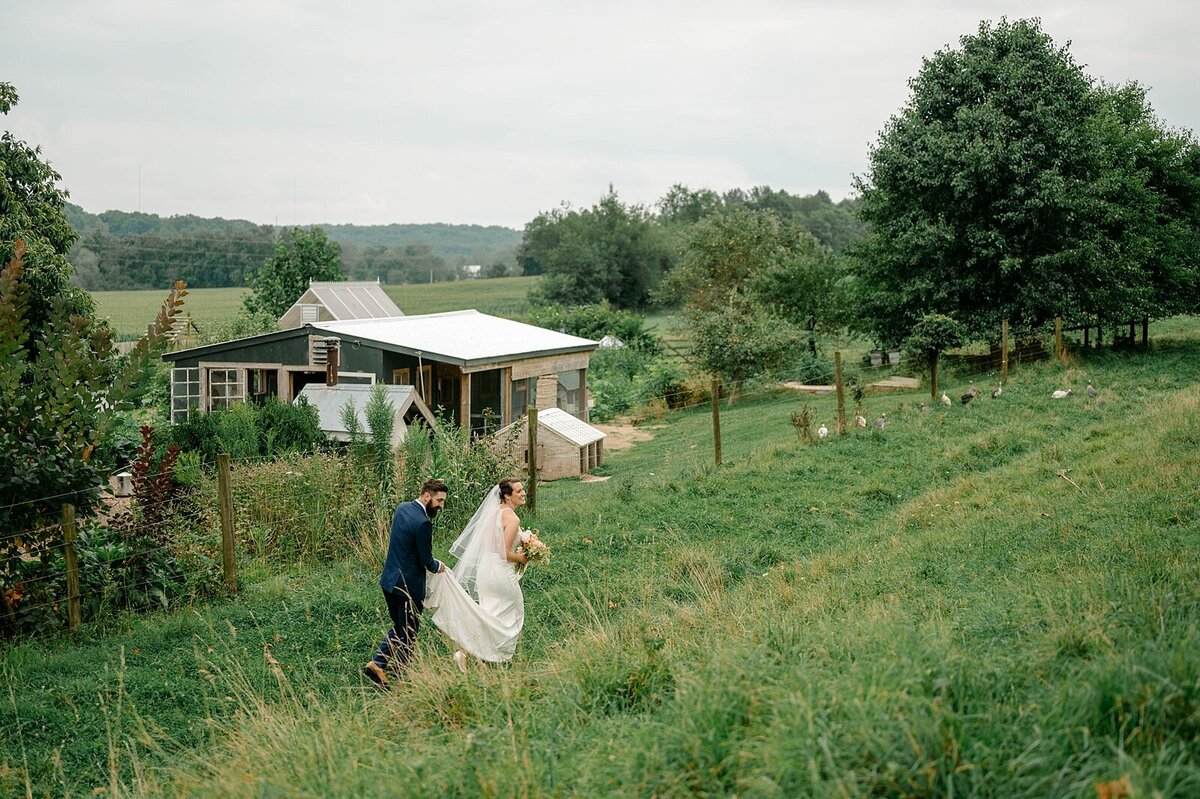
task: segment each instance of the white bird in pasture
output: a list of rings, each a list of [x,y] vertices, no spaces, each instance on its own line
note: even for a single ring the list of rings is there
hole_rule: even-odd
[[[1089,398],[1095,398],[1098,392],[1092,385],[1089,381],[1086,388],[1086,393]]]
[[[942,392],[941,397],[941,401],[945,406],[950,407],[952,406],[952,402],[948,395],[944,392]]]
[[[1055,399],[1062,399],[1067,397],[1072,394],[1072,389],[1061,390],[1061,389],[1053,392],[1051,396]]]
[[[929,413],[929,407],[926,403],[922,402],[919,407],[921,413]]]
[[[823,422],[818,429],[817,434],[820,439],[824,439],[829,435],[829,430]]]
[[[881,414],[873,423],[874,429],[879,430],[883,430],[885,426],[886,422],[886,414]]]
[[[861,428],[865,428],[867,424],[866,418],[860,414],[855,414],[855,423],[856,427]]]
[[[998,384],[998,386],[993,390],[991,394],[992,398],[997,398],[1001,396],[1002,392],[1002,384]]]

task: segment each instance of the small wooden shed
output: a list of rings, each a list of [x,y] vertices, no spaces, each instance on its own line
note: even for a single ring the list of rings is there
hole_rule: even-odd
[[[551,480],[580,476],[589,472],[603,462],[605,433],[560,408],[552,407],[538,412],[538,444],[537,461],[539,480]],[[523,453],[525,465],[528,465],[528,416],[519,421],[520,427],[514,439],[517,451]],[[498,438],[505,439],[504,430]]]

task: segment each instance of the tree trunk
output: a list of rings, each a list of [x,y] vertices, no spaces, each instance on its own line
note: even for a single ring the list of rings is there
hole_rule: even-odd
[[[937,376],[938,362],[938,353],[935,352],[932,357],[931,362],[931,399],[936,401],[938,398],[938,380]]]

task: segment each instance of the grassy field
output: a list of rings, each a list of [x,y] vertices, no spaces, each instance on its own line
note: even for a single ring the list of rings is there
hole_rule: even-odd
[[[788,419],[807,400],[817,422],[833,420],[833,400],[759,391],[721,413],[726,466],[713,468],[708,411],[674,414],[647,443],[609,456],[604,483],[557,482],[540,487],[537,525],[555,548],[555,560],[525,576],[526,629],[514,663],[459,675],[438,632],[427,625],[404,683],[379,696],[356,675],[386,624],[372,569],[353,560],[300,567],[248,564],[240,597],[169,614],[121,618],[78,634],[12,645],[0,652],[0,796],[258,797],[392,796],[1095,797],[1097,784],[1127,778],[1137,797],[1200,796],[1200,380],[1197,340],[1179,337],[1150,354],[1098,354],[1067,367],[1044,363],[1014,371],[1003,397],[919,413],[920,394],[869,397],[868,415],[887,414],[887,427],[800,447]],[[1103,407],[1082,395],[1087,380],[1100,388]],[[1069,400],[1051,400],[1052,389],[1075,387]],[[444,551],[455,531],[438,530],[436,544]],[[267,643],[281,668],[263,663]]]
[[[383,286],[386,292],[406,314],[423,314],[471,308],[495,315],[513,318],[523,315],[528,307],[527,293],[539,278],[516,277],[426,284]],[[123,291],[119,292],[92,292],[101,316],[110,319],[119,337],[132,337],[141,333],[152,319],[166,296],[166,291]],[[185,300],[184,310],[201,326],[207,321],[234,317],[242,309],[242,298],[248,290],[243,288],[220,288],[216,289],[191,289]]]

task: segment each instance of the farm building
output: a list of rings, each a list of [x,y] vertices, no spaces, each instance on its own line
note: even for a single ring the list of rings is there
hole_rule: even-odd
[[[310,383],[301,389],[296,401],[303,400],[317,409],[320,429],[330,438],[339,441],[350,441],[350,435],[343,418],[345,409],[353,404],[355,416],[362,431],[368,435],[371,429],[365,411],[373,389],[369,384],[341,384],[332,386]],[[409,425],[419,419],[431,428],[436,426],[434,415],[418,396],[414,387],[387,385],[387,397],[393,408],[393,423],[391,443],[394,448],[402,441]]]
[[[384,291],[378,282],[310,282],[308,289],[279,319],[279,329],[299,328],[304,324],[337,321],[404,316],[402,312]]]
[[[530,404],[543,409],[558,408],[577,418],[587,421],[587,367],[597,342],[470,310],[434,314],[310,323],[295,328],[164,354],[172,369],[172,422],[178,422],[193,413],[225,408],[241,402],[261,402],[271,395],[290,403],[308,384],[388,384],[414,387],[424,405],[477,432],[491,431],[522,416]]]
[[[552,480],[570,477],[578,477],[589,472],[603,462],[605,433],[559,408],[550,408],[538,412],[537,463],[539,479]],[[528,464],[528,427],[527,418],[517,431],[514,440],[518,452],[524,453],[524,462]]]

